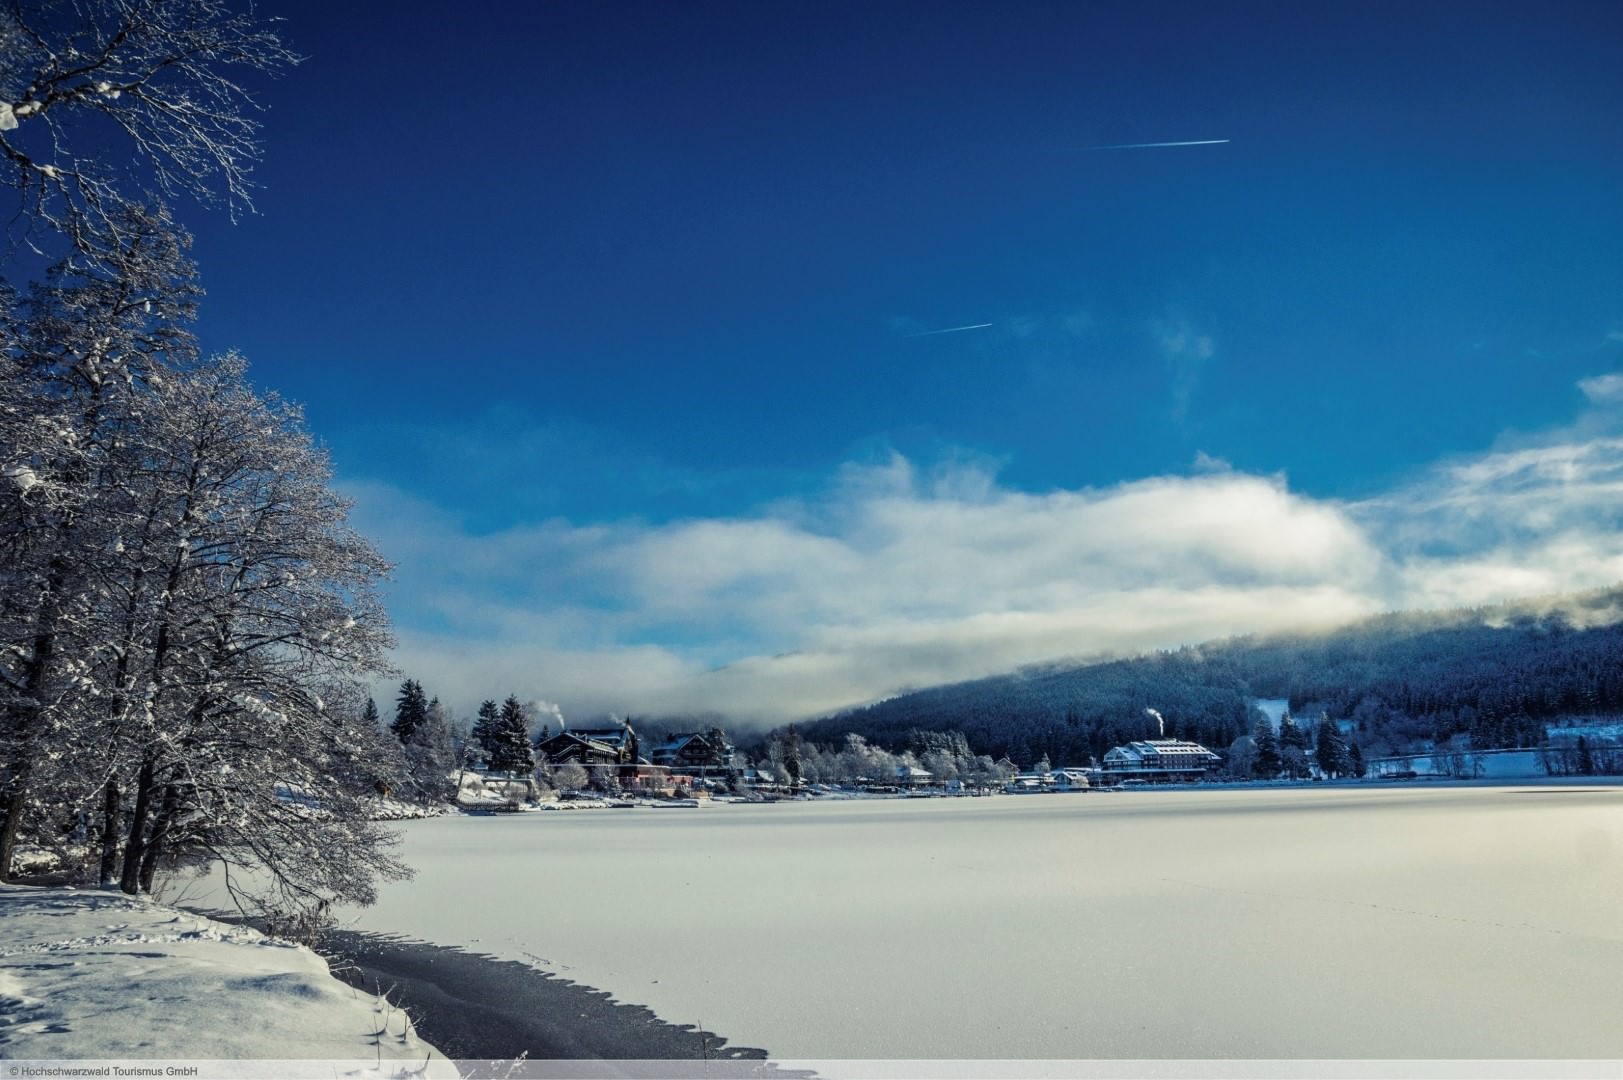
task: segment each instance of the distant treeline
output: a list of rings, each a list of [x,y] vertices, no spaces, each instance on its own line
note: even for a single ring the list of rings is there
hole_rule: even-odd
[[[1543,602],[1478,609],[1379,616],[1332,633],[1242,638],[1119,661],[1022,669],[1016,673],[910,693],[797,726],[806,741],[835,745],[854,732],[880,748],[906,749],[914,730],[961,731],[977,752],[1010,758],[1024,768],[1044,757],[1057,764],[1100,759],[1114,745],[1159,734],[1151,708],[1165,716],[1167,736],[1193,739],[1221,752],[1251,729],[1250,700],[1288,698],[1292,712],[1307,722],[1322,714],[1355,723],[1350,739],[1369,757],[1467,737],[1476,749],[1540,745],[1547,724],[1563,717],[1623,714],[1623,592],[1622,588]]]

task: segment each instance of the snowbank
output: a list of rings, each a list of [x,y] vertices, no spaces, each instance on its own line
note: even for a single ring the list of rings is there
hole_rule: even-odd
[[[156,1060],[179,1067],[178,1075],[227,1076],[457,1077],[456,1067],[418,1037],[405,1013],[383,1000],[354,990],[330,976],[325,961],[306,948],[275,941],[250,928],[233,926],[113,893],[0,885],[0,1053],[11,1075],[27,1075],[29,1066],[49,1067],[65,1061],[138,1064]]]

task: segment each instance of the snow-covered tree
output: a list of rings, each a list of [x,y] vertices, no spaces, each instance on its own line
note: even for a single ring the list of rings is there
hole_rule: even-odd
[[[897,763],[896,757],[882,748],[874,746],[860,735],[852,733],[846,736],[844,748],[840,751],[837,768],[840,778],[848,782],[864,781],[888,784],[894,776]]]
[[[124,245],[122,215],[130,204],[145,202],[148,189],[167,197],[182,194],[206,203],[225,202],[233,211],[251,207],[251,170],[259,155],[257,110],[240,76],[254,72],[275,73],[298,61],[266,21],[223,0],[17,0],[0,8],[0,181],[14,192],[15,204],[5,215],[22,229],[25,242],[56,257],[56,236],[94,263]]]
[[[1340,777],[1351,770],[1351,760],[1347,744],[1336,723],[1326,715],[1316,725],[1315,761],[1324,774],[1330,777]]]
[[[457,751],[450,724],[437,700],[423,706],[423,719],[413,726],[403,746],[406,769],[405,780],[408,794],[422,805],[444,804],[454,800],[457,793],[458,775],[464,759]]]
[[[471,739],[477,754],[488,762],[495,753],[501,739],[501,719],[500,710],[495,700],[487,699],[479,707],[471,732]]]
[[[265,24],[219,0],[18,0],[0,9],[0,182],[17,200],[0,264],[0,723],[0,879],[21,833],[50,842],[66,820],[92,820],[100,875],[133,893],[150,889],[158,867],[211,857],[225,865],[233,891],[266,907],[310,911],[336,900],[366,902],[377,880],[406,872],[390,854],[391,836],[368,820],[364,804],[393,774],[397,752],[358,705],[361,684],[382,672],[390,634],[375,588],[387,568],[372,546],[349,528],[324,455],[312,445],[297,409],[252,389],[238,357],[201,361],[189,328],[199,293],[185,235],[156,198],[180,193],[247,206],[257,127],[236,72],[277,70],[295,60]],[[61,259],[45,276],[33,275],[34,260]]]
[[[585,788],[590,780],[590,776],[585,768],[578,764],[570,763],[553,768],[551,775],[551,782],[554,787],[563,792],[577,792]]]
[[[503,703],[493,734],[495,744],[491,747],[488,765],[492,771],[526,776],[534,767],[528,732],[528,719],[523,704],[511,694]]]
[[[322,690],[335,686],[355,693],[362,680],[385,670],[384,651],[393,640],[375,588],[388,568],[376,551],[344,522],[348,504],[332,493],[326,456],[312,446],[297,410],[248,387],[244,362],[232,356],[169,377],[156,387],[145,439],[138,440],[150,479],[140,518],[153,532],[140,548],[149,553],[135,634],[125,643],[140,659],[117,696],[126,709],[113,720],[136,769],[121,884],[130,893],[150,887],[154,865],[166,850],[193,850],[267,874],[281,902],[297,901],[304,893],[365,901],[372,887],[363,869],[392,876],[402,869],[386,855],[387,841],[360,815],[358,800],[373,793],[369,784],[343,782],[351,764],[376,746],[376,732],[348,719],[353,709],[329,710]],[[323,866],[320,851],[342,844],[344,866]]]
[[[145,359],[142,374],[81,378],[93,365],[71,364],[70,399],[80,406],[73,444],[92,446],[44,482],[85,489],[78,505],[48,521],[44,531],[61,543],[53,555],[5,581],[7,633],[30,627],[6,672],[6,823],[0,839],[9,845],[30,809],[43,822],[49,799],[100,809],[101,871],[131,893],[148,890],[159,865],[201,856],[252,869],[264,905],[313,907],[339,898],[365,902],[377,877],[404,873],[387,851],[392,840],[361,812],[376,786],[357,766],[376,754],[377,728],[351,720],[355,708],[328,709],[327,699],[356,693],[361,680],[382,671],[390,633],[375,591],[386,564],[344,521],[347,505],[330,491],[326,457],[312,446],[297,410],[249,388],[242,360],[230,356],[176,370]],[[51,771],[51,785],[32,783],[41,767]],[[232,887],[246,897],[239,874]]]
[[[50,742],[94,737],[82,714],[104,689],[115,697],[95,710],[99,716],[114,715],[130,704],[117,687],[135,671],[127,641],[144,617],[150,559],[142,540],[164,527],[164,512],[143,501],[153,488],[150,464],[142,457],[159,415],[154,397],[165,380],[195,361],[196,347],[187,328],[196,294],[193,267],[185,255],[185,239],[164,213],[131,206],[121,215],[125,236],[108,269],[92,270],[70,259],[53,268],[6,321],[0,351],[5,370],[4,410],[0,410],[0,475],[0,546],[6,556],[0,575],[0,876],[4,876],[41,760],[65,761],[60,748],[44,752]]]
[[[427,718],[429,704],[421,684],[408,678],[402,684],[397,698],[395,718],[391,724],[391,730],[403,745],[410,743],[416,730]]]

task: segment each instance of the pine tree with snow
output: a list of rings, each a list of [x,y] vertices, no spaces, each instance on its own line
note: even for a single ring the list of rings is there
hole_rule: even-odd
[[[476,754],[484,759],[487,764],[497,755],[502,738],[501,713],[495,700],[487,699],[480,706],[471,732]]]
[[[408,678],[402,684],[397,698],[395,719],[391,724],[391,731],[402,744],[410,744],[417,729],[427,719],[429,706],[421,684]]]
[[[1315,732],[1316,738],[1315,761],[1324,774],[1332,778],[1342,776],[1351,770],[1351,760],[1349,750],[1336,722],[1326,715],[1318,722]]]
[[[496,742],[489,759],[489,770],[514,775],[528,775],[534,767],[528,732],[528,716],[522,704],[515,696],[510,695],[501,706],[496,733]]]

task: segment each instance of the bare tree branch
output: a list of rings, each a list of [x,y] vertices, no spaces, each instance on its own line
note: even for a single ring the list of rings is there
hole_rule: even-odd
[[[301,59],[284,46],[272,23],[231,9],[225,0],[13,0],[0,10],[0,172],[18,205],[10,240],[50,254],[55,236],[96,262],[117,248],[118,216],[130,201],[148,202],[148,188],[168,197],[185,195],[208,205],[224,204],[233,218],[252,207],[252,169],[259,158],[257,106],[238,73],[276,74]]]

